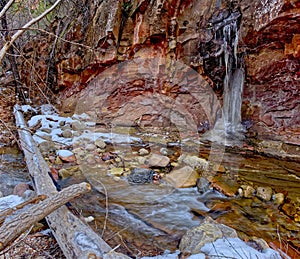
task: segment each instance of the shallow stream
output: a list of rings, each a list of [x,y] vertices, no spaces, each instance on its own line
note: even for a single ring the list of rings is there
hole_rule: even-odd
[[[83,161],[78,161],[80,170],[60,182],[63,187],[76,182],[87,181],[91,183],[94,191],[75,200],[74,204],[84,216],[92,215],[96,220],[89,224],[101,234],[106,241],[113,246],[121,245],[123,251],[131,255],[153,255],[165,250],[175,251],[178,247],[178,243],[185,231],[194,226],[198,225],[208,216],[236,229],[242,238],[247,239],[253,236],[262,238],[269,242],[283,245],[287,242],[296,248],[300,245],[299,222],[300,186],[300,171],[299,162],[291,161],[284,161],[280,159],[259,155],[250,149],[236,148],[216,149],[212,150],[210,145],[198,143],[197,148],[199,157],[208,159],[212,152],[222,152],[222,161],[218,168],[211,172],[214,176],[215,186],[202,195],[198,192],[196,187],[179,189],[173,187],[162,180],[160,184],[131,184],[126,180],[126,176],[117,177],[109,174],[109,168],[116,166],[108,162],[90,163]],[[17,183],[31,181],[28,177],[22,155],[17,149],[1,148],[1,163],[0,172],[1,184],[1,190],[4,195],[10,194]],[[162,148],[170,154],[171,162],[175,162],[183,149],[182,145],[171,144],[163,145],[148,138],[148,143],[131,145],[113,144],[106,148],[122,157],[121,164],[127,168],[134,167],[139,167],[137,151],[142,147],[146,147],[150,153],[156,153]],[[274,200],[264,201],[254,196],[250,198],[245,198],[238,195],[238,190],[241,185],[269,187],[273,188],[273,194],[284,193],[284,200],[282,204],[276,204]],[[233,198],[221,193],[235,192]]]

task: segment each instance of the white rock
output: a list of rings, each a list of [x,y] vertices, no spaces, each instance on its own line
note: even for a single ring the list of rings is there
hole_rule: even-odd
[[[74,153],[68,150],[58,150],[57,153],[58,156],[62,158],[66,158],[74,155]]]
[[[144,155],[148,155],[149,153],[150,152],[146,149],[144,148],[142,148],[138,151],[139,155],[143,156]]]

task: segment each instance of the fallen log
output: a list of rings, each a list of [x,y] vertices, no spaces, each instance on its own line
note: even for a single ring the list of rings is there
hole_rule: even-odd
[[[5,218],[4,224],[0,228],[0,251],[4,249],[9,243],[13,241],[21,234],[31,227],[34,223],[39,221],[46,217],[52,212],[60,207],[72,199],[78,196],[91,190],[91,186],[87,183],[81,183],[79,184],[75,184],[62,190],[62,191],[44,200],[37,204],[33,205],[28,208],[28,206],[18,210],[15,210],[10,216]]]
[[[68,210],[66,206],[62,206],[46,217],[47,222],[52,231],[53,234],[64,254],[68,259],[81,258],[98,258],[130,258],[124,255],[114,254],[115,253],[109,245],[84,222]],[[32,176],[37,194],[44,194],[49,196],[57,194],[57,190],[50,176],[50,169],[34,141],[24,119],[21,107],[17,104],[14,108],[14,113],[20,141],[20,145],[24,153],[26,159],[26,163],[30,174]]]
[[[18,205],[13,208],[6,209],[0,212],[0,225],[2,225],[2,224],[6,218],[6,217],[10,215],[17,210],[19,210],[26,206],[30,204],[35,204],[41,201],[46,199],[48,197],[45,195],[40,195],[33,197],[33,198],[22,203]]]

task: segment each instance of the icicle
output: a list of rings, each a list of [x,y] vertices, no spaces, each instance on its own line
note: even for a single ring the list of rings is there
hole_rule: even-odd
[[[237,56],[238,43],[239,37],[239,31],[237,29],[237,24],[235,20],[234,24],[233,28],[234,28],[235,35],[234,44],[234,51],[235,67],[237,68],[238,63]]]

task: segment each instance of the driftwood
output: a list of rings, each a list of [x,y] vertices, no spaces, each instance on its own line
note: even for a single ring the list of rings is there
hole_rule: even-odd
[[[17,210],[6,219],[3,224],[0,228],[0,251],[4,249],[9,243],[17,238],[21,234],[31,227],[34,223],[40,221],[52,212],[60,207],[72,199],[78,196],[91,190],[91,186],[87,183],[79,183],[71,186],[44,200],[37,204],[30,206],[30,208],[26,207],[22,209]]]
[[[109,258],[130,258],[124,255],[118,256],[120,255],[115,254],[111,247],[83,221],[68,210],[64,205],[46,217],[48,224],[51,229],[53,234],[64,254],[68,259],[81,258]],[[37,194],[44,194],[50,196],[56,194],[57,192],[56,188],[50,176],[49,177],[50,170],[46,162],[43,158],[32,137],[24,119],[21,109],[17,104],[14,108],[14,112],[20,140],[20,144],[25,156],[28,169],[30,174],[34,180],[35,187]]]
[[[35,204],[41,201],[46,199],[48,197],[45,195],[38,195],[22,203],[17,205],[13,208],[9,208],[4,210],[0,212],[0,225],[2,225],[2,224],[6,218],[8,216],[15,212],[17,210],[19,210],[30,204]]]

